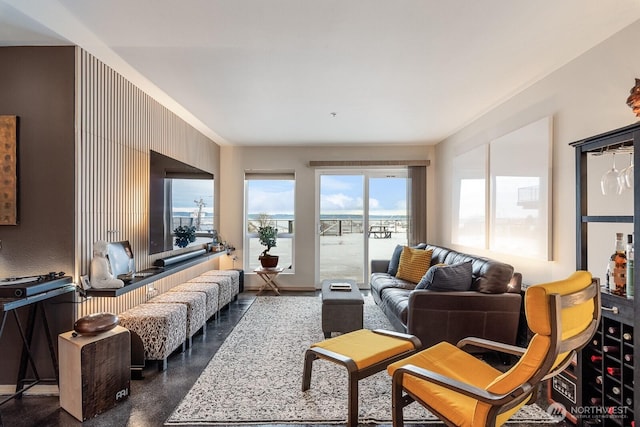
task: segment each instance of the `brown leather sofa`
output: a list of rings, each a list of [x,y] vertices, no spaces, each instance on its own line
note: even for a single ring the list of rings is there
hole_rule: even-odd
[[[470,336],[484,338],[510,344],[516,344],[521,308],[521,288],[522,276],[510,265],[487,258],[462,253],[446,248],[422,243],[421,248],[433,250],[431,265],[442,263],[450,265],[467,261],[472,261],[472,291],[436,291],[424,289],[414,289],[416,284],[398,278],[388,273],[389,260],[372,260],[370,285],[374,300],[397,330],[418,336],[425,348],[442,341],[456,344],[460,339]]]

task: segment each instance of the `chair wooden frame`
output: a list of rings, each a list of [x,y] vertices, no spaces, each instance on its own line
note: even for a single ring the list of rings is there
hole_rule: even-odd
[[[310,389],[311,381],[312,365],[315,360],[321,358],[343,366],[348,370],[348,408],[347,427],[354,427],[358,425],[358,416],[359,408],[358,397],[359,391],[358,382],[362,379],[386,369],[388,365],[407,357],[415,353],[421,349],[421,342],[416,336],[381,329],[377,329],[372,332],[412,342],[414,349],[403,352],[361,369],[358,368],[354,360],[344,355],[319,347],[313,347],[306,350],[305,355],[303,372],[302,391]]]
[[[448,426],[455,427],[453,422],[434,409],[420,397],[403,388],[403,376],[410,375],[447,388],[478,400],[491,406],[487,419],[487,427],[494,427],[498,415],[517,406],[526,400],[535,400],[536,388],[541,382],[554,376],[563,371],[582,348],[590,342],[598,328],[601,312],[599,283],[593,279],[591,284],[583,290],[567,295],[549,294],[549,311],[551,318],[551,344],[542,364],[529,381],[504,394],[497,394],[413,365],[405,365],[394,372],[392,383],[392,414],[394,427],[404,426],[403,408],[415,401],[419,402]],[[586,302],[591,299],[595,301],[592,321],[586,329],[577,335],[567,340],[561,340],[561,309]],[[463,339],[457,343],[458,349],[470,345],[517,356],[522,356],[527,349],[472,337]],[[560,364],[554,366],[558,354],[569,352]]]

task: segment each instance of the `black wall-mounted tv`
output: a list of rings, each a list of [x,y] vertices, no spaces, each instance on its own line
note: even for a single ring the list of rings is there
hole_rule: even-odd
[[[214,228],[213,224],[214,212],[214,175],[210,173],[154,151],[150,151],[149,232],[149,253],[153,254],[181,248],[176,246],[173,230],[180,225],[196,227],[196,242],[191,242],[189,246],[201,245],[212,241]]]

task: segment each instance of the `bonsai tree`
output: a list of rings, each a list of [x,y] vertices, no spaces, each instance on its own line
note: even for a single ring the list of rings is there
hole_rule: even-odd
[[[192,226],[179,226],[174,230],[175,238],[175,245],[181,248],[187,247],[189,243],[195,242],[196,238],[196,227]]]
[[[272,247],[276,247],[277,232],[276,228],[270,225],[266,225],[258,227],[258,235],[259,241],[261,245],[266,246],[266,249],[262,252],[261,256],[272,256],[268,252]]]

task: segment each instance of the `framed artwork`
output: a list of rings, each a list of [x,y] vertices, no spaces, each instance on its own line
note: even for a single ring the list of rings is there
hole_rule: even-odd
[[[17,116],[7,115],[0,115],[0,225],[17,225],[17,125]]]
[[[461,245],[486,249],[495,252],[512,254],[523,257],[544,260],[552,260],[551,241],[551,211],[552,120],[550,116],[529,124],[468,151],[455,155],[452,166],[452,242]]]
[[[488,163],[488,145],[484,144],[469,151],[460,154],[454,158],[452,171],[453,175],[452,188],[452,242],[457,244],[484,249],[487,245],[487,185]]]
[[[497,252],[508,253],[523,257],[545,260],[552,260],[551,245],[551,170],[552,144],[552,117],[546,117],[491,141],[489,162],[490,166],[490,250]]]
[[[88,275],[84,275],[80,277],[81,284],[81,288],[85,291],[89,290],[91,288],[89,276]]]

